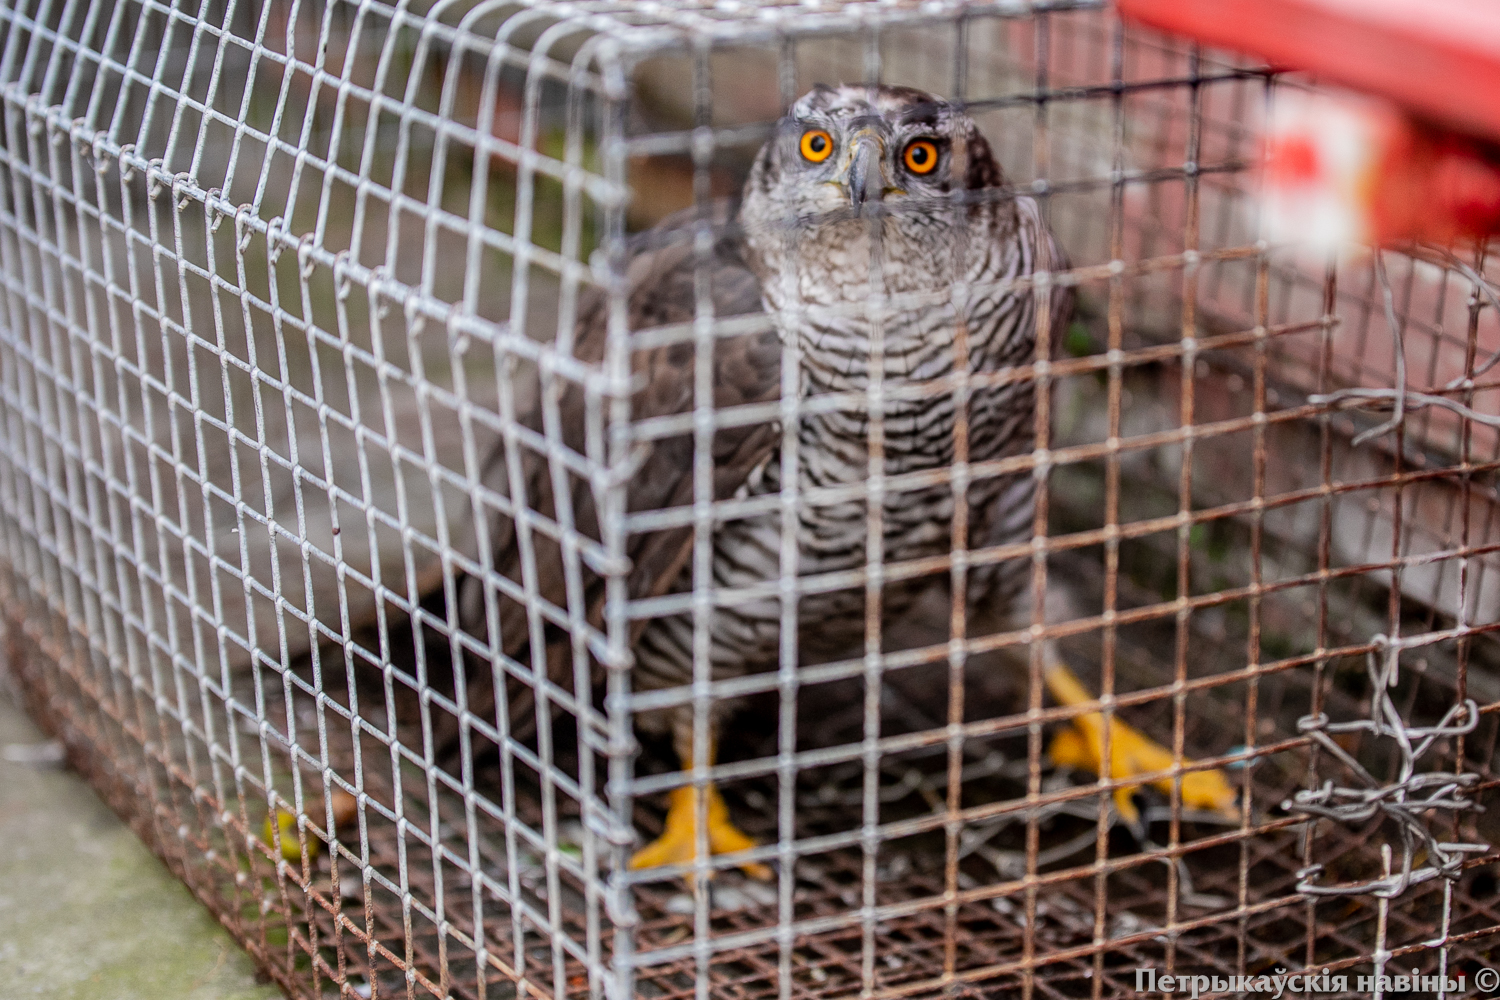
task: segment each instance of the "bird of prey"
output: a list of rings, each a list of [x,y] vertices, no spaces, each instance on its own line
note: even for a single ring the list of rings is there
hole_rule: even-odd
[[[714,340],[711,389],[713,409],[780,400],[784,386],[794,386],[806,405],[790,436],[774,423],[720,426],[711,437],[713,499],[774,497],[795,489],[795,568],[800,579],[854,574],[854,584],[810,586],[798,595],[799,647],[849,651],[865,645],[869,594],[858,574],[876,554],[887,568],[951,553],[957,516],[968,551],[1032,539],[1034,474],[1025,467],[996,474],[998,460],[1031,454],[1037,417],[1034,383],[1026,369],[1036,361],[1040,325],[1054,342],[1070,315],[1070,292],[1060,283],[1032,279],[1068,267],[1034,200],[1008,191],[987,141],[962,108],[923,91],[893,86],[819,86],[795,102],[756,157],[735,218],[668,225],[639,238],[626,275],[626,320],[631,331],[695,322],[709,309],[715,321],[768,313],[758,332]],[[691,684],[696,657],[717,680],[778,667],[783,605],[774,588],[786,557],[781,507],[767,503],[758,513],[714,523],[708,572],[695,564],[691,523],[630,536],[625,590],[633,600],[691,591],[696,580],[721,592],[759,589],[760,597],[715,603],[701,637],[689,612],[636,623],[630,684],[639,691]],[[604,579],[540,526],[549,521],[598,538],[601,489],[542,450],[511,443],[497,449],[484,473],[487,486],[536,514],[525,524],[495,513],[487,529],[494,573],[598,626],[605,600]],[[459,621],[474,634],[496,635],[495,648],[577,688],[578,634],[509,595],[492,578],[468,580]],[[712,784],[671,792],[665,834],[635,855],[633,867],[692,862],[701,808],[712,854],[752,848]],[[632,354],[631,420],[690,413],[702,392],[694,344],[680,339]],[[689,433],[651,442],[624,492],[629,513],[689,506],[696,500],[694,436]],[[527,427],[550,431],[578,455],[600,445],[585,439],[586,392],[571,384],[521,416]],[[1021,607],[1030,558],[973,565],[966,586],[969,605]],[[639,725],[669,728],[683,767],[713,764],[718,717],[710,719],[708,745],[696,744],[691,704],[642,715]],[[947,568],[931,575],[884,581],[874,613],[889,621],[909,611],[926,588],[947,584]],[[569,352],[597,365],[605,356],[609,311],[602,296],[582,309]],[[890,482],[883,490],[864,489],[874,469]],[[972,472],[961,478],[930,476],[956,465]],[[1085,745],[1099,743],[1098,729],[1080,727]],[[531,710],[511,696],[512,717]],[[784,381],[782,365],[790,357],[798,368]]]

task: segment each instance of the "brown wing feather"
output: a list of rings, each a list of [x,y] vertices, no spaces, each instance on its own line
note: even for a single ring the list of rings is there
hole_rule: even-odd
[[[688,219],[677,218],[640,237],[627,272],[629,327],[634,331],[693,321],[696,315],[698,263]],[[714,344],[714,409],[779,398],[781,344],[770,326],[757,332],[718,340]],[[693,407],[695,345],[683,341],[636,352],[631,364],[639,389],[631,396],[634,420],[687,412]],[[653,441],[626,488],[626,509],[636,512],[686,505],[693,500],[693,439],[689,434]],[[763,312],[759,284],[745,260],[745,247],[736,229],[720,225],[706,269],[715,316],[725,318]],[[629,594],[635,598],[665,594],[678,578],[691,552],[691,526],[631,536],[627,542]],[[536,594],[556,607],[581,609],[594,628],[602,627],[604,578],[583,564],[580,593],[569,594],[562,546],[541,528],[533,527],[526,541],[534,553]],[[715,498],[729,498],[773,450],[780,431],[765,423],[719,430],[713,440]],[[555,470],[544,453],[518,447],[524,507],[556,522]],[[511,517],[492,511],[489,534],[494,571],[524,585],[523,541]],[[581,308],[573,355],[587,364],[601,364],[605,354],[608,312],[604,295],[593,295]],[[557,397],[555,434],[569,451],[584,455],[587,400],[581,386],[569,381]],[[500,650],[508,657],[528,664],[531,640],[527,607],[496,592]],[[599,539],[598,497],[592,484],[568,472],[568,511],[580,536]],[[554,682],[571,689],[571,639],[566,630],[549,625],[544,631],[548,672]],[[472,577],[461,584],[460,625],[475,635],[487,634],[484,586]],[[484,484],[502,495],[511,496],[511,457],[502,441],[485,463]],[[530,728],[533,700],[524,685],[512,684],[508,693],[512,731],[517,737]],[[481,684],[469,695],[470,712],[493,718],[493,692]],[[539,433],[547,430],[540,400],[519,421]],[[449,738],[438,742],[455,750],[456,725],[449,724]]]

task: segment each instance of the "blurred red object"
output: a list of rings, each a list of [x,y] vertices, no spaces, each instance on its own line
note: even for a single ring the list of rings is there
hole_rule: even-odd
[[[1329,244],[1349,241],[1379,245],[1418,240],[1442,244],[1465,238],[1480,238],[1500,232],[1500,146],[1419,121],[1386,103],[1336,93],[1287,91],[1279,95],[1266,136],[1266,180],[1267,234],[1273,239],[1293,239]]]
[[[1171,33],[1190,37],[1215,47],[1252,54],[1277,67],[1304,70],[1363,92],[1386,97],[1415,111],[1467,131],[1500,139],[1500,4],[1494,0],[1117,0],[1120,14]]]
[[[1380,175],[1383,181],[1371,194],[1372,232],[1370,242],[1380,244],[1419,239],[1442,244],[1464,237],[1483,237],[1500,233],[1500,147],[1431,127],[1405,117],[1393,129],[1383,153]]]
[[[1290,124],[1274,123],[1267,143],[1269,195],[1324,220],[1313,239],[1335,238],[1380,244],[1417,240],[1440,243],[1500,233],[1500,0],[1117,0],[1121,15],[1210,46],[1251,54],[1279,69],[1308,71],[1322,83],[1336,83],[1393,101],[1406,111],[1385,110],[1364,102],[1321,102],[1317,115],[1295,114]],[[1343,199],[1338,213],[1326,210],[1319,197]]]

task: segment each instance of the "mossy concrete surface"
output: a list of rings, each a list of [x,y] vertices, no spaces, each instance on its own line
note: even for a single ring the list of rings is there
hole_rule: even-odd
[[[274,987],[257,984],[251,959],[212,917],[78,777],[58,762],[56,751],[17,706],[0,667],[0,994],[7,998],[45,998],[49,1000],[273,1000],[281,995]]]

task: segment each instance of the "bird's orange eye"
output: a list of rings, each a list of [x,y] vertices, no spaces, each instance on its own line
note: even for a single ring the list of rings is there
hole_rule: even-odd
[[[821,163],[828,159],[833,150],[833,142],[831,137],[825,130],[811,130],[804,133],[800,141],[800,151],[804,158],[813,163]]]
[[[913,141],[906,146],[903,156],[904,164],[908,170],[915,174],[921,175],[929,173],[938,165],[938,153],[936,145],[930,140],[920,139]]]

